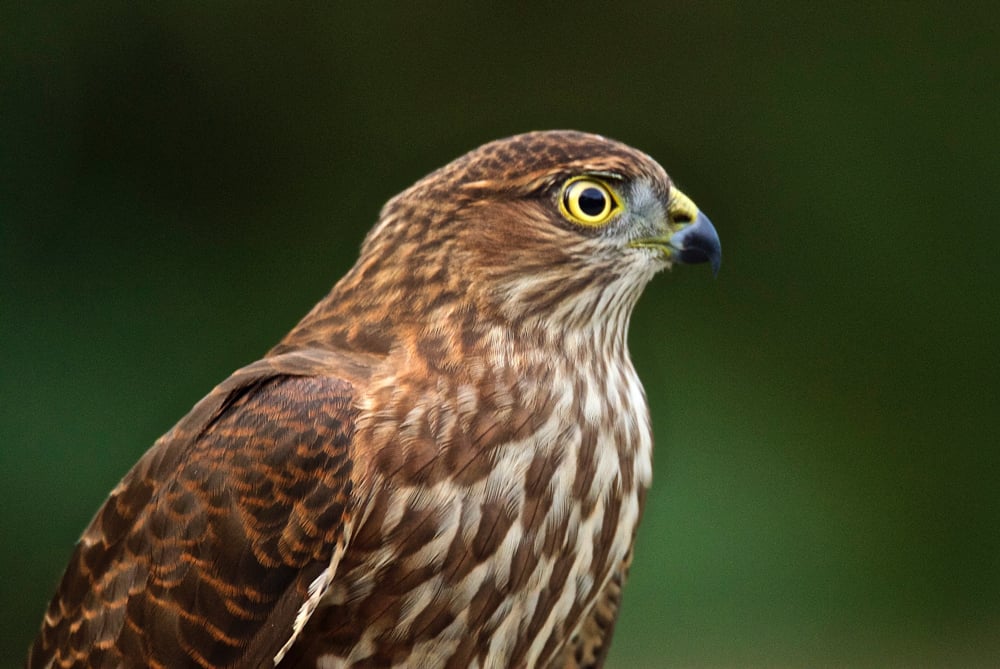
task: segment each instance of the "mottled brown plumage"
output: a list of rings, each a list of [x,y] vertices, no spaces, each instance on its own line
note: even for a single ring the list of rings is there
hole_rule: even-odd
[[[80,539],[29,655],[28,666],[278,667],[489,666],[600,667],[608,648],[651,468],[651,437],[644,394],[627,353],[626,334],[630,312],[649,278],[674,261],[718,260],[718,240],[710,224],[647,155],[601,137],[573,132],[529,133],[485,145],[421,180],[386,204],[353,269],[265,358],[232,374],[154,445],[117,486]]]

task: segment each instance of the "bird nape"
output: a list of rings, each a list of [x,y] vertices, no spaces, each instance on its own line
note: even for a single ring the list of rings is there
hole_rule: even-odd
[[[607,653],[651,473],[652,438],[644,391],[627,352],[626,331],[632,309],[651,276],[675,262],[720,262],[720,242],[710,222],[650,157],[621,143],[577,131],[527,133],[486,144],[432,173],[389,201],[363,244],[358,262],[275,348],[221,383],[146,452],[107,499],[79,540],[28,657],[28,667],[109,666],[194,667],[599,667]]]

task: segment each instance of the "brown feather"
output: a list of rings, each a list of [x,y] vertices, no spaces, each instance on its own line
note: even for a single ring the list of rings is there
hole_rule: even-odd
[[[80,540],[29,655],[28,666],[300,667],[331,666],[601,666],[608,648],[651,469],[651,437],[644,393],[627,354],[626,331],[632,308],[650,277],[669,264],[664,255],[629,243],[664,223],[672,186],[663,169],[645,154],[601,137],[568,131],[531,133],[487,144],[429,175],[386,204],[354,267],[265,358],[231,375],[151,448],[115,489]],[[618,218],[604,227],[575,224],[560,213],[560,188],[567,179],[591,174],[614,183],[626,205]]]
[[[350,519],[351,461],[349,451],[356,416],[351,382],[326,374],[340,366],[330,353],[324,367],[277,359],[240,372],[205,399],[143,457],[112,494],[81,539],[29,657],[28,666],[105,666],[140,663],[168,666],[258,666],[271,659],[291,634],[293,617],[306,598],[309,584],[328,567],[332,550]]]

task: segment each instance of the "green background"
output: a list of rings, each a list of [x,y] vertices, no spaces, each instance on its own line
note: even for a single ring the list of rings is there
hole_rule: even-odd
[[[610,664],[614,667],[1000,666],[1000,460],[997,424],[1000,207],[1000,34],[996,8],[951,3],[840,4],[800,3],[519,3],[493,7],[457,3],[360,3],[317,10],[300,3],[178,3],[151,5],[5,3],[0,15],[0,345],[0,667],[22,659],[75,539],[112,486],[152,442],[228,372],[259,357],[344,273],[383,202],[423,174],[487,140],[531,129],[570,127],[617,137],[655,156],[717,225],[725,252],[718,280],[704,267],[683,267],[653,281],[640,303],[629,334],[634,358],[647,389],[657,438],[656,473]]]

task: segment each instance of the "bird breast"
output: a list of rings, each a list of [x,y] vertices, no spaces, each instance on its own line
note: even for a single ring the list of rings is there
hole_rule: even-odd
[[[603,351],[601,356],[578,356],[575,347],[594,345],[593,336],[578,342],[565,341],[561,357],[539,356],[537,369],[486,372],[475,384],[434,384],[414,406],[392,406],[390,388],[374,391],[372,419],[359,426],[359,440],[371,456],[369,498],[333,582],[309,626],[319,631],[315,655],[323,666],[345,666],[373,655],[410,666],[544,666],[569,638],[631,546],[640,511],[641,492],[650,484],[652,442],[644,393],[621,341],[619,350]],[[586,358],[604,362],[583,368],[573,361]]]

